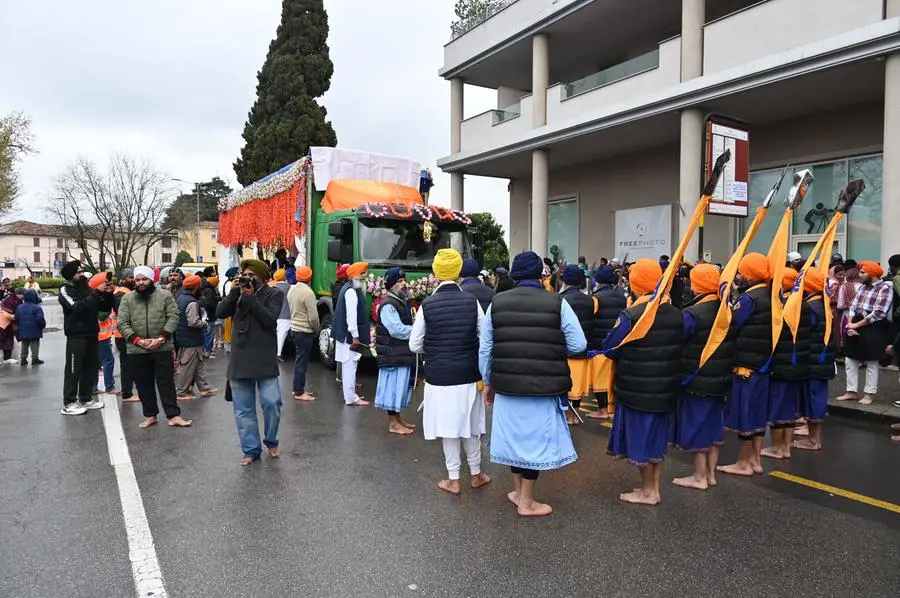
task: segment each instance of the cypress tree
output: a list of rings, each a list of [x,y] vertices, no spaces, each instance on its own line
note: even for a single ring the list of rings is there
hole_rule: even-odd
[[[271,42],[265,62],[258,74],[257,99],[250,112],[243,133],[245,144],[234,166],[238,181],[243,185],[249,184],[304,156],[311,146],[336,146],[337,138],[330,121],[326,120],[326,110],[315,101],[329,89],[333,68],[327,44],[328,26],[327,16],[322,0],[283,0],[281,21],[275,39]]]

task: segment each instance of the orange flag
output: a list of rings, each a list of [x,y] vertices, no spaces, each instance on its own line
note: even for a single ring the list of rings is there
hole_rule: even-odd
[[[731,158],[730,150],[726,150],[717,160],[712,173],[704,188],[691,219],[675,252],[670,259],[669,264],[641,316],[617,348],[634,341],[644,338],[650,329],[653,323],[660,304],[667,300],[674,276],[680,265],[689,241],[704,215],[718,180],[725,166]]]

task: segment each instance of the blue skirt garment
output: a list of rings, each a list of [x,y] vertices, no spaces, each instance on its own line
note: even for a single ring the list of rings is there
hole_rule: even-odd
[[[747,378],[735,375],[733,389],[725,408],[725,429],[735,432],[743,436],[751,436],[765,433],[767,427],[770,378],[767,374],[753,373]]]
[[[801,397],[801,413],[809,422],[816,423],[823,423],[827,414],[829,390],[829,381],[820,379],[809,379]]]
[[[806,381],[771,379],[770,386],[768,416],[768,424],[773,425],[786,425],[795,423],[799,414],[801,393]]]
[[[575,461],[577,456],[563,409],[557,397],[530,397],[505,395],[497,393],[494,401],[490,442],[490,460],[494,463],[541,471],[557,469]]]
[[[725,403],[721,397],[715,397],[696,395],[682,392],[679,397],[673,428],[673,445],[680,450],[691,452],[707,452],[711,446],[719,446],[723,444],[724,438],[724,409]]]
[[[624,405],[617,403],[608,445],[608,453],[618,459],[627,458],[632,464],[642,467],[652,463],[660,463],[665,459],[672,420],[672,412],[656,413],[639,411]]]
[[[412,398],[413,374],[411,366],[380,367],[376,390],[375,403],[376,408],[389,411],[401,411],[409,406]]]

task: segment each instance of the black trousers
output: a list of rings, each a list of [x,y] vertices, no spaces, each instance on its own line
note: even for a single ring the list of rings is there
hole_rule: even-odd
[[[512,466],[511,465],[510,469],[512,473],[517,475],[521,475],[523,479],[528,480],[537,480],[539,476],[540,471]]]
[[[157,400],[157,388],[159,391],[159,400],[168,419],[179,416],[181,412],[176,400],[176,387],[174,379],[174,364],[172,351],[167,350],[149,353],[128,355],[135,386],[140,398],[144,417],[152,417],[158,415],[159,411]]]
[[[134,383],[129,361],[125,339],[116,337],[115,344],[119,355],[122,398],[127,399],[133,396]]]
[[[604,409],[608,408],[608,392],[595,392],[595,398],[599,409]]]
[[[89,337],[67,337],[65,352],[65,367],[63,397],[64,405],[69,405],[77,401],[88,402],[92,400],[92,396],[98,380],[99,359],[98,352],[98,341],[96,335]]]

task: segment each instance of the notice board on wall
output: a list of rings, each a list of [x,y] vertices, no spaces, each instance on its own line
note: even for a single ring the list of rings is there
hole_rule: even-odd
[[[708,178],[718,156],[727,150],[731,151],[731,158],[724,170],[707,208],[707,213],[711,214],[738,217],[747,217],[749,212],[749,135],[746,129],[711,117],[706,121],[705,141],[704,179]]]

